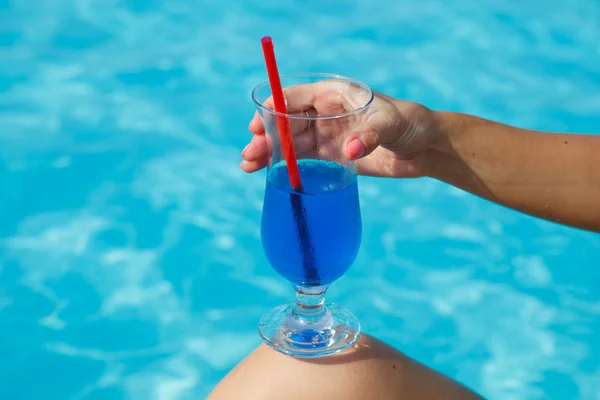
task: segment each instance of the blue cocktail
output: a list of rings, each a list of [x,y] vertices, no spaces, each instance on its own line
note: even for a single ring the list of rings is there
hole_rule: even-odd
[[[343,275],[353,263],[360,246],[362,229],[355,164],[345,158],[343,150],[349,135],[360,125],[373,98],[373,93],[366,85],[351,79],[329,74],[282,76],[288,107],[288,114],[277,113],[267,106],[271,94],[269,84],[265,82],[253,90],[253,98],[263,119],[268,140],[271,145],[263,210],[261,233],[264,251],[272,267],[283,277],[292,283],[296,290],[296,303],[276,307],[261,319],[259,331],[264,341],[278,351],[298,357],[319,357],[339,352],[356,342],[361,327],[355,316],[342,306],[324,304],[324,295],[329,285]],[[277,118],[288,118],[297,158],[302,188],[292,188],[278,129]],[[314,95],[313,102],[306,102],[306,93]]]
[[[361,221],[356,176],[342,165],[329,161],[300,159],[299,165],[303,186],[303,193],[298,194],[291,188],[285,163],[281,163],[271,168],[267,181],[262,222],[262,242],[269,262],[278,273],[295,285],[308,287],[328,285],[343,275],[353,262],[359,249],[361,238]],[[290,197],[295,195],[301,197],[304,216],[307,223],[305,232],[299,229]],[[303,240],[310,246],[309,253],[305,250]]]

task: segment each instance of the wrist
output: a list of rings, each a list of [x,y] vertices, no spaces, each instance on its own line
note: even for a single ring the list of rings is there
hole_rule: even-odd
[[[459,114],[451,112],[430,110],[430,121],[429,125],[430,135],[430,139],[423,153],[423,175],[437,179],[442,179],[446,175],[448,171],[460,158],[457,149],[460,141],[460,137],[464,135],[466,130],[466,125]]]

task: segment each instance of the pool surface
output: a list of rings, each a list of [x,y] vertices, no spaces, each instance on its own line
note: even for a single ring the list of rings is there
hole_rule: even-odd
[[[257,321],[269,308],[292,299],[292,289],[267,265],[258,236],[265,174],[246,175],[239,170],[240,152],[248,140],[247,125],[254,111],[249,91],[266,77],[259,43],[261,35],[273,35],[282,73],[327,71],[355,77],[390,95],[419,101],[433,108],[467,112],[529,128],[574,132],[600,132],[600,1],[377,1],[277,1],[0,0],[0,399],[159,399],[200,399],[259,342]],[[432,180],[359,179],[364,228],[363,245],[354,267],[330,289],[329,299],[353,309],[367,331],[422,362],[470,386],[492,399],[600,399],[600,236],[521,215]]]

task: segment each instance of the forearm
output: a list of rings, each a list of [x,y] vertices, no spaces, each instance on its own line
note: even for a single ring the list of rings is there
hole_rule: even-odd
[[[547,133],[520,129],[467,115],[448,112],[436,112],[441,135],[428,153],[425,174],[490,200],[526,213],[564,224],[600,232],[600,136]]]

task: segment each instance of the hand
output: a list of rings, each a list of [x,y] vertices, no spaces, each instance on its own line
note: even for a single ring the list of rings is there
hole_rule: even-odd
[[[355,128],[344,138],[343,148],[346,157],[351,160],[356,160],[357,172],[363,175],[390,177],[418,177],[423,175],[425,154],[438,135],[438,131],[433,112],[420,104],[397,100],[379,93],[375,93],[374,99],[367,112],[351,125]],[[308,113],[312,115],[324,115],[350,111],[356,108],[351,97],[338,90],[334,81],[323,81],[318,83],[291,86],[285,89],[288,113],[302,115]],[[269,139],[265,134],[265,127],[262,119],[257,112],[249,124],[249,131],[253,133],[253,137],[242,153],[243,160],[239,167],[249,173],[257,171],[267,166],[270,144]],[[292,121],[291,129],[297,154],[305,148],[315,147],[314,141],[327,143],[326,133],[340,129],[310,129],[303,120]],[[271,101],[267,100],[264,105],[269,108],[273,108]],[[319,137],[315,137],[315,132],[319,132]]]

